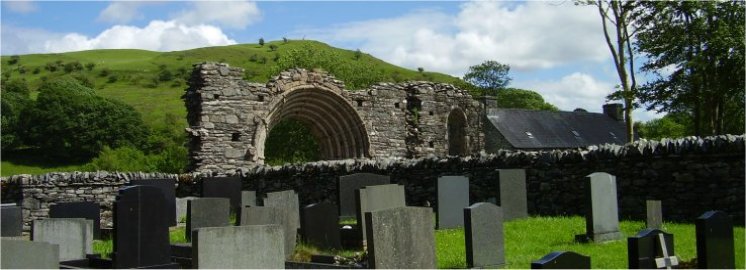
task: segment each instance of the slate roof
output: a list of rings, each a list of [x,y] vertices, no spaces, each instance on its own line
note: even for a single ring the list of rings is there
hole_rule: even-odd
[[[607,143],[623,145],[627,142],[625,123],[617,121],[602,113],[559,111],[561,112],[527,110],[523,109],[497,109],[487,116],[489,120],[514,148],[521,149],[539,149],[576,148]]]

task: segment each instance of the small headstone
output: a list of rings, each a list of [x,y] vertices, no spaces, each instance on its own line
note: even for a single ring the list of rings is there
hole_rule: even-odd
[[[226,198],[199,198],[187,201],[187,221],[185,233],[187,241],[191,240],[191,234],[194,230],[205,227],[221,227],[230,226],[230,201]]]
[[[0,236],[5,237],[12,237],[21,236],[23,228],[23,218],[22,209],[18,206],[14,204],[3,204],[0,208],[0,220],[3,220],[0,223],[0,229],[1,233]]]
[[[356,216],[355,195],[356,190],[368,186],[390,184],[390,176],[367,173],[358,173],[349,175],[340,176],[338,182],[338,203],[340,216],[344,218],[351,218]]]
[[[168,213],[168,203],[160,189],[152,186],[131,186],[119,190],[113,208],[114,229],[113,246],[113,268],[164,267],[173,267],[170,258],[169,231],[169,223],[174,220]]]
[[[0,256],[0,268],[5,269],[59,269],[60,258],[58,245],[44,242],[36,242],[21,240],[3,238],[0,242],[2,249],[2,256]]]
[[[267,193],[265,198],[263,202],[265,207],[273,207],[277,208],[282,211],[285,216],[286,214],[286,219],[296,230],[300,228],[300,206],[298,197],[297,193],[293,190],[288,190],[284,191],[274,192]]]
[[[230,199],[231,211],[239,214],[241,205],[241,193],[242,187],[241,178],[238,176],[232,176],[230,177],[209,177],[202,180],[202,197],[213,197],[228,198]]]
[[[442,176],[438,178],[437,185],[437,228],[442,229],[447,229],[461,227],[464,225],[464,208],[469,206],[469,178],[462,176]]]
[[[592,241],[597,243],[620,239],[622,236],[619,230],[619,226],[617,200],[616,177],[607,173],[597,172],[587,176],[585,190],[586,234],[576,236],[576,240],[581,242]]]
[[[662,208],[661,201],[657,200],[647,200],[646,203],[647,214],[647,218],[646,227],[650,229],[662,229]]]
[[[93,221],[93,231],[94,239],[101,239],[100,232],[100,204],[93,202],[68,202],[64,203],[60,203],[49,206],[49,218],[84,218]]]
[[[301,212],[301,232],[304,242],[309,243],[319,248],[332,249],[341,249],[338,207],[328,202],[321,202],[323,203],[312,204],[304,207]]]
[[[491,203],[477,203],[464,209],[463,208],[465,229],[465,239],[467,266],[470,268],[487,268],[502,267],[505,263],[503,225],[503,214],[501,208]]]
[[[204,268],[209,269],[285,269],[285,259],[283,245],[283,229],[278,225],[255,225],[253,226],[240,226],[216,228],[201,228],[195,231],[192,249],[192,267],[196,269]]]
[[[242,210],[242,216],[246,218],[241,220],[241,226],[254,225],[280,225],[283,230],[284,252],[287,258],[291,257],[293,254],[295,249],[297,237],[297,229],[287,221],[287,215],[283,215],[284,211],[281,209],[273,207],[247,207]]]
[[[187,202],[194,199],[199,197],[194,197],[188,196],[190,197],[176,198],[176,219],[177,223],[184,223],[186,222],[187,210]]]
[[[166,212],[164,213],[167,217],[169,226],[176,226],[176,212],[175,179],[136,179],[131,181],[126,185],[131,186],[137,185],[146,186],[153,186],[158,188],[163,194],[166,201]]]
[[[258,206],[257,203],[256,191],[241,191],[241,209],[242,209],[247,206],[252,207]]]
[[[85,259],[86,254],[92,254],[93,230],[93,221],[82,218],[47,218],[49,219],[34,220],[32,227],[31,240],[37,242],[44,242],[59,245],[59,256],[61,261]]]
[[[528,217],[527,204],[526,174],[524,169],[498,169],[500,194],[500,206],[503,211],[504,216],[504,221],[508,221],[516,219]]]
[[[696,229],[696,243],[698,268],[703,269],[735,269],[735,256],[733,226],[731,218],[725,213],[721,211],[708,211],[696,219],[695,223]]]
[[[433,212],[431,208],[421,207],[399,207],[391,209],[382,210],[366,213],[367,244],[370,268],[399,269],[409,268],[420,269],[435,269],[436,265]]]
[[[677,262],[674,251],[674,239],[672,234],[669,234],[657,229],[644,229],[634,236],[627,239],[628,253],[628,263],[629,269],[647,269],[666,268],[664,263],[669,262],[673,267]],[[663,262],[663,266],[657,266],[662,264]]]
[[[361,235],[360,239],[365,240],[366,239],[366,225],[364,213],[381,210],[406,206],[404,186],[393,184],[369,186],[357,190],[355,198],[357,210],[357,221],[361,228]]]
[[[590,257],[579,254],[571,251],[565,252],[553,252],[546,255],[540,259],[531,263],[531,269],[591,269],[591,262]]]

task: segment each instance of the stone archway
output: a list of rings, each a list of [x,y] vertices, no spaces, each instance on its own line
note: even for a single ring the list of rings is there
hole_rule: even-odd
[[[464,111],[459,108],[455,108],[451,110],[448,116],[447,124],[448,144],[448,154],[456,156],[463,156],[467,155],[468,151],[467,129],[467,120]]]

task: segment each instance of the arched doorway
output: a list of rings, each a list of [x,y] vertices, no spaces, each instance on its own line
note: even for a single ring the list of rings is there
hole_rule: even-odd
[[[467,120],[464,112],[459,108],[454,108],[449,114],[447,122],[448,140],[448,154],[456,156],[464,156],[468,154],[467,134],[466,130],[467,124]]]

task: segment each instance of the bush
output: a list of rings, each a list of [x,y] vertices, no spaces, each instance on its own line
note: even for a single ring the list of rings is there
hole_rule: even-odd
[[[112,149],[108,146],[103,148],[100,154],[83,167],[84,170],[89,171],[96,171],[100,170],[109,171],[133,171],[153,172],[157,171],[153,163],[154,158],[146,155],[140,150],[130,146],[125,146],[114,149]]]
[[[41,70],[40,71],[40,67],[35,67],[32,72],[34,74],[39,74]]]
[[[163,82],[170,81],[172,80],[174,76],[173,75],[168,69],[161,69],[158,75],[158,80]]]
[[[20,56],[18,55],[12,55],[8,61],[8,64],[11,65],[17,64],[20,60]]]
[[[73,62],[65,63],[64,68],[65,73],[70,73],[74,71],[79,71],[83,70],[83,66],[80,62],[76,61]]]
[[[86,70],[91,71],[92,71],[95,66],[95,63],[90,62],[86,64],[85,65]]]
[[[114,83],[118,80],[118,76],[113,74],[109,76],[107,80],[108,83]]]
[[[99,76],[102,77],[106,77],[110,75],[110,70],[108,68],[104,68],[99,72]]]
[[[10,80],[12,81],[3,80],[0,84],[0,91],[3,91],[0,95],[0,110],[3,112],[0,115],[0,131],[1,145],[3,151],[13,149],[19,146],[23,143],[24,130],[25,128],[21,120],[21,114],[31,103],[29,95],[29,90],[25,80]]]
[[[278,48],[278,46],[274,44],[270,44],[269,47],[270,51],[276,51]]]

